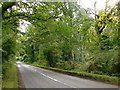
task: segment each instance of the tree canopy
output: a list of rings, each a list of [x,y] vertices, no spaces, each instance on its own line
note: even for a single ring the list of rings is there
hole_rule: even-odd
[[[100,10],[96,15],[95,13],[95,18],[90,16],[87,10],[83,8],[75,2],[3,2],[2,7],[2,17],[3,15],[2,24],[2,37],[3,41],[2,46],[2,53],[3,63],[10,62],[11,58],[15,60],[15,59],[30,63],[34,63],[47,66],[60,68],[68,70],[75,70],[88,72],[93,73],[111,75],[116,76],[120,76],[119,69],[119,63],[118,52],[120,43],[119,42],[119,37],[118,33],[120,21],[119,19],[120,15],[119,10],[120,3],[119,2],[111,9],[107,10],[108,7],[106,7],[106,10]],[[23,31],[17,28],[20,27],[26,27],[25,32],[21,32]],[[26,22],[29,22],[28,27],[24,26]],[[5,70],[6,66],[2,69]]]

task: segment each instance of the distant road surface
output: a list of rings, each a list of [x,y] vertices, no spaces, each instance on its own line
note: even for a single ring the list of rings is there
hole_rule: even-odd
[[[56,72],[53,71],[40,68],[26,64],[20,63],[22,62],[17,62],[17,65],[21,75],[22,80],[24,84],[25,88],[75,88],[73,89],[78,88],[118,88],[118,86],[113,85],[100,82],[84,79],[68,75]]]

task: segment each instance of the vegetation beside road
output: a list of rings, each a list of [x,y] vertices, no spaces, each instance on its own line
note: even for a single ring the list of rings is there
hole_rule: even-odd
[[[12,89],[16,88],[17,90],[18,86],[18,73],[16,65],[16,63],[12,60],[9,62],[4,63],[3,67],[5,70],[3,74],[2,86],[3,90],[5,88],[14,88]]]
[[[120,77],[120,59],[119,61],[120,55],[119,51],[120,49],[120,37],[119,39],[120,22],[119,18],[120,14],[120,2],[118,2],[113,6],[109,6],[109,0],[106,3],[105,9],[102,9],[98,11],[92,9],[88,9],[82,8],[82,6],[77,3],[69,2],[39,2],[4,2],[0,3],[0,9],[2,9],[2,20],[2,44],[0,50],[2,53],[2,60],[3,66],[2,64],[3,73],[2,71],[3,79],[3,87],[11,86],[12,87],[18,87],[13,83],[10,85],[9,81],[13,79],[12,74],[16,74],[15,63],[16,59],[25,62],[46,67],[51,67],[48,69],[51,69],[79,76],[112,83],[117,83],[117,77]],[[15,82],[16,84],[17,77],[14,77]],[[52,69],[56,67],[58,69]],[[95,1],[94,5],[97,3]],[[0,35],[1,37],[1,32]]]
[[[81,72],[72,70],[65,70],[57,68],[48,67],[40,65],[35,64],[31,64],[31,65],[46,69],[51,70],[62,73],[70,75],[75,76],[82,78],[93,80],[100,81],[106,83],[117,85],[120,85],[120,81],[119,83],[120,79],[120,78],[114,76],[113,78],[113,76],[103,75],[89,73],[85,72]]]

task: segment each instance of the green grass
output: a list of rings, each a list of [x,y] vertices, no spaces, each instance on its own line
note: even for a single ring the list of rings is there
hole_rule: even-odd
[[[8,66],[8,68],[5,73],[6,73],[5,75],[5,79],[4,77],[2,84],[2,88],[18,88],[18,75],[16,65],[15,63],[9,66],[8,64],[9,68]],[[5,65],[6,67],[7,65],[7,64]]]
[[[79,77],[93,80],[98,81],[99,81],[112,84],[116,85],[120,85],[120,81],[119,83],[120,79],[120,78],[116,77],[109,76],[105,75],[101,75],[84,72],[80,72],[71,70],[66,70],[55,68],[48,67],[40,65],[32,64],[32,65],[43,68],[51,70],[58,72],[67,74]]]
[[[0,72],[0,90],[1,90],[2,86],[2,76]]]
[[[0,90],[1,90],[2,86],[2,64],[0,64]]]

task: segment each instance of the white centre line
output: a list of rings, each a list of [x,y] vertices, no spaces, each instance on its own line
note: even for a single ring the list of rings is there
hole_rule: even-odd
[[[76,88],[78,87],[74,87],[67,84],[58,80],[46,75],[42,73],[39,73],[42,75],[50,79],[60,83],[70,87],[72,88]]]
[[[77,90],[77,87],[71,86],[63,82],[53,78],[49,76],[42,73],[38,72],[39,73],[45,77],[46,77],[52,80],[62,84],[67,86],[71,88],[76,88]],[[30,65],[26,65],[24,66],[35,72],[37,72],[37,70],[33,67],[30,66]]]

